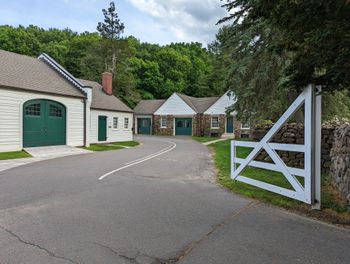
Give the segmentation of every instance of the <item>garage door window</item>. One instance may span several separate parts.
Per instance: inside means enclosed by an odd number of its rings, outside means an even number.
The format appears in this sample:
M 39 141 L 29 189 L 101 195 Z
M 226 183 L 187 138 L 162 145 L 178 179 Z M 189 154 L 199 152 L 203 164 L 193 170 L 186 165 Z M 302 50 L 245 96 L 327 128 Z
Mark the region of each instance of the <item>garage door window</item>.
M 62 117 L 62 109 L 54 105 L 50 105 L 49 108 L 49 116 L 52 117 Z
M 40 116 L 41 112 L 40 105 L 40 103 L 36 103 L 38 104 L 32 104 L 25 107 L 25 115 L 30 116 Z

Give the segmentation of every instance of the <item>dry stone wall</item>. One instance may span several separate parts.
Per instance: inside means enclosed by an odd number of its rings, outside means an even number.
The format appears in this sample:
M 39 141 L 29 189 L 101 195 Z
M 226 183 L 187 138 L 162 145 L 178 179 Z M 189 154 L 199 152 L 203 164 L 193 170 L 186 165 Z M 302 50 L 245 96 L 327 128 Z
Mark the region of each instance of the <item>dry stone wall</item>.
M 335 129 L 333 147 L 330 154 L 331 158 L 331 164 L 330 171 L 332 175 L 333 184 L 339 189 L 340 193 L 344 199 L 346 199 L 348 204 L 350 205 L 350 124 L 345 124 Z
M 271 142 L 279 143 L 300 144 L 304 144 L 304 128 L 303 124 L 290 123 L 283 126 L 279 132 L 275 136 Z M 332 148 L 334 140 L 334 131 L 336 126 L 334 125 L 324 124 L 322 128 L 321 162 L 322 172 L 329 172 L 331 164 L 330 152 Z M 295 167 L 300 168 L 304 168 L 304 154 L 295 152 L 277 151 L 287 166 Z M 251 134 L 251 138 L 255 140 L 259 140 L 271 129 L 272 125 L 263 126 L 257 127 L 253 130 Z M 263 151 L 258 156 L 255 160 L 270 162 L 271 160 L 267 154 L 267 153 Z

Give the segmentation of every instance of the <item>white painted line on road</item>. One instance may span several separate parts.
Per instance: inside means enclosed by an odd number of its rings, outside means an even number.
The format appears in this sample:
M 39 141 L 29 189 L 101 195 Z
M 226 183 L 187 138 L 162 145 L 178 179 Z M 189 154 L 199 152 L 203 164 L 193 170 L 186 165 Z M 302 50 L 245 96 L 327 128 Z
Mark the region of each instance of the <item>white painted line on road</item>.
M 132 163 L 136 162 L 140 160 L 142 160 L 149 157 L 152 157 L 167 150 L 168 148 L 172 148 L 172 145 L 169 146 L 161 150 L 151 154 L 144 157 L 142 157 L 133 161 L 131 161 L 124 164 L 127 165 L 128 165 Z M 168 141 L 164 141 L 172 144 L 176 144 L 175 143 Z
M 164 149 L 149 155 L 142 158 L 140 158 L 131 162 L 127 163 L 128 164 L 124 166 L 109 172 L 105 174 L 98 178 L 98 180 L 102 180 L 112 174 L 114 174 L 114 173 L 129 167 L 136 165 L 154 158 L 164 154 L 176 148 L 176 143 L 169 141 L 164 141 L 172 144 L 169 148 L 169 146 L 165 148 Z

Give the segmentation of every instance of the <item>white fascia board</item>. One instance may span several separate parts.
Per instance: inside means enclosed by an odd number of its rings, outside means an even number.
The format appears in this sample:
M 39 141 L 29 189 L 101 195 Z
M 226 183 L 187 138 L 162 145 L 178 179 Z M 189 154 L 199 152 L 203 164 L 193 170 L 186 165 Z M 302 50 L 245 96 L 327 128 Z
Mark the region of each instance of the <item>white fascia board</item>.
M 81 91 L 88 96 L 89 92 L 89 88 L 87 88 L 77 79 L 65 69 L 65 68 L 55 61 L 55 60 L 45 53 L 43 53 L 37 58 L 44 61 L 47 63 L 55 70 L 61 75 L 65 78 L 75 86 Z

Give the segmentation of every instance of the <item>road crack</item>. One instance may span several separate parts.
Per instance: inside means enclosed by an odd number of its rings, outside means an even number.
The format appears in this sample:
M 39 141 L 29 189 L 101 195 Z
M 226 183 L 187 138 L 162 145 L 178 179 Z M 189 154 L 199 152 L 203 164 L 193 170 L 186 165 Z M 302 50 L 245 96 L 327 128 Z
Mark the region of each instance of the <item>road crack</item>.
M 1 226 L 0 225 L 0 229 L 1 229 L 16 239 L 23 244 L 31 246 L 41 250 L 45 252 L 50 256 L 54 258 L 64 260 L 74 264 L 80 264 L 80 263 L 66 257 L 58 255 L 47 249 L 39 245 L 29 241 L 27 241 L 21 238 L 21 237 L 5 227 Z
M 95 244 L 101 247 L 106 249 L 117 256 L 127 261 L 132 264 L 143 264 L 147 263 L 152 264 L 172 264 L 177 262 L 177 259 L 173 258 L 168 259 L 164 259 L 152 256 L 138 252 L 139 251 L 133 252 L 119 252 L 113 248 L 109 246 L 100 243 L 92 242 Z
M 160 258 L 141 253 L 137 251 L 119 252 L 115 249 L 109 246 L 100 243 L 92 242 L 101 247 L 106 249 L 115 255 L 127 261 L 132 264 L 174 264 L 178 262 L 185 257 L 197 247 L 201 243 L 205 240 L 216 231 L 222 227 L 226 225 L 235 218 L 255 205 L 260 203 L 255 201 L 251 202 L 229 216 L 217 225 L 213 226 L 211 230 L 203 235 L 197 240 L 190 243 L 174 257 L 165 259 L 166 258 Z
M 255 205 L 259 204 L 259 202 L 254 201 L 249 203 L 237 211 L 235 212 L 225 219 L 220 223 L 212 227 L 212 229 L 201 237 L 201 238 L 191 243 L 184 249 L 174 258 L 175 262 L 170 262 L 172 263 L 176 263 L 185 257 L 190 253 L 200 244 L 216 231 L 222 227 L 226 225 L 232 220 Z

